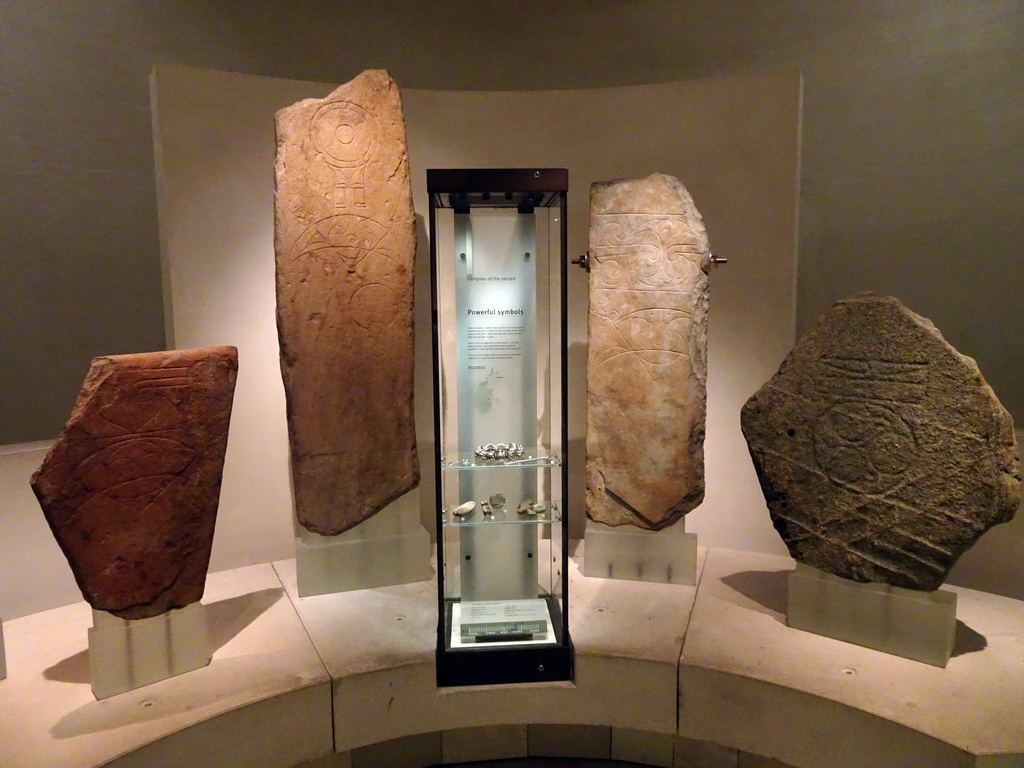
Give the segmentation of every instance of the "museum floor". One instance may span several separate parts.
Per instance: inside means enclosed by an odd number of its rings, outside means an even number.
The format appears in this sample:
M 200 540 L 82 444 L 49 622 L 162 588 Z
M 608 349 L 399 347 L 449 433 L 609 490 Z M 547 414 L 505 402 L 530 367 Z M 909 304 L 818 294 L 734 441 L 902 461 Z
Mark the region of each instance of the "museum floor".
M 90 687 L 88 638 L 93 613 L 80 602 L 3 623 L 8 677 L 0 682 L 0 764 L 38 768 L 196 768 L 195 755 L 204 755 L 202 765 L 259 768 L 409 768 L 443 765 L 601 768 L 633 765 L 756 768 L 848 766 L 852 768 L 1024 768 L 1024 607 L 1024 602 L 948 585 L 957 595 L 958 642 L 945 669 L 790 628 L 786 622 L 786 584 L 794 562 L 786 557 L 700 547 L 696 587 L 586 577 L 578 569 L 579 549 L 570 560 L 571 623 L 576 659 L 574 682 L 437 689 L 435 675 L 436 581 L 307 597 L 298 597 L 295 559 L 210 574 L 204 599 L 214 660 L 203 668 L 97 702 Z

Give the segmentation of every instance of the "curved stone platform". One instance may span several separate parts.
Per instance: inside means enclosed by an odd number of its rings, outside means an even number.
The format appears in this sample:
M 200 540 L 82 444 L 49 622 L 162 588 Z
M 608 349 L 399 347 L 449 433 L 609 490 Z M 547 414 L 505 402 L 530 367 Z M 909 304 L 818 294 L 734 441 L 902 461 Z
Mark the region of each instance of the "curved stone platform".
M 784 622 L 787 557 L 701 548 L 697 587 L 605 580 L 581 576 L 574 557 L 570 624 L 577 655 L 575 682 L 439 690 L 434 683 L 435 583 L 429 582 L 299 599 L 293 560 L 211 574 L 205 599 L 215 657 L 208 667 L 98 702 L 89 688 L 86 628 L 92 619 L 87 605 L 72 605 L 5 623 L 8 678 L 0 682 L 0 764 L 7 766 L 252 766 L 420 766 L 533 755 L 609 758 L 666 766 L 905 766 L 1007 768 L 1024 762 L 1024 602 L 953 587 L 959 596 L 957 646 L 946 670 L 790 629 Z M 759 754 L 780 762 L 757 762 Z

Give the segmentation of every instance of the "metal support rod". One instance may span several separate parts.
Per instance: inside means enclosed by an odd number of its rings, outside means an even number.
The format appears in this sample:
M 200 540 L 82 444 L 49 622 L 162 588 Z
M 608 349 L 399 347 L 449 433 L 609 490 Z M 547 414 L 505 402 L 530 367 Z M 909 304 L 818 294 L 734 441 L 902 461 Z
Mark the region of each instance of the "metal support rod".
M 576 259 L 572 259 L 571 263 L 579 266 L 589 272 L 590 270 L 590 260 L 589 253 L 585 253 Z

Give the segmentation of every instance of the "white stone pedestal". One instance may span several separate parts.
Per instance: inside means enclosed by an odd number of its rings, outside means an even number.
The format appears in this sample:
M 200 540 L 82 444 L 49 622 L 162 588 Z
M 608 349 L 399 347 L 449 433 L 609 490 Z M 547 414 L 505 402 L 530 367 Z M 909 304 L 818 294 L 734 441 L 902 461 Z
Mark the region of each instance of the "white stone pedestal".
M 873 583 L 859 583 L 831 575 L 798 562 L 795 570 L 790 574 L 788 585 L 788 625 L 792 627 L 940 667 L 945 667 L 952 652 L 955 636 L 957 595 L 953 592 L 941 590 L 925 592 Z
M 584 576 L 661 583 L 669 583 L 692 586 L 696 584 L 697 548 L 697 535 L 685 532 L 685 518 L 670 527 L 659 531 L 644 530 L 628 525 L 614 527 L 588 520 L 585 535 L 583 570 Z
M 103 699 L 206 666 L 211 661 L 205 606 L 198 602 L 155 617 L 137 620 L 120 619 L 104 611 L 93 610 L 93 626 L 88 630 L 90 666 L 92 690 L 97 699 Z
M 5 653 L 5 649 L 3 635 L 3 629 L 2 620 L 0 620 L 0 680 L 5 679 L 7 675 Z
M 419 521 L 419 489 L 413 489 L 366 521 L 340 535 L 331 537 L 321 536 L 302 529 L 296 541 L 296 561 L 298 592 L 301 597 L 408 583 L 429 580 L 433 574 L 430 560 L 432 549 L 429 534 Z

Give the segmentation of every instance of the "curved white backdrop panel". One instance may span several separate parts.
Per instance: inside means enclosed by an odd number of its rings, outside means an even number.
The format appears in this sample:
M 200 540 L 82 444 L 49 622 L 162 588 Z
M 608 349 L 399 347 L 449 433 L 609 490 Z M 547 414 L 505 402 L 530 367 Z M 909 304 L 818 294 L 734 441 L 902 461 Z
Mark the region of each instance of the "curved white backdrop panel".
M 689 188 L 706 223 L 713 251 L 729 258 L 729 264 L 712 275 L 706 501 L 687 521 L 703 544 L 776 553 L 784 552 L 770 524 L 738 424 L 739 407 L 775 369 L 793 342 L 801 82 L 797 72 L 619 88 L 533 92 L 471 92 L 403 91 L 415 201 L 420 220 L 416 296 L 417 349 L 416 396 L 422 467 L 422 520 L 433 531 L 431 364 L 425 170 L 431 167 L 569 167 L 569 255 L 586 251 L 590 183 L 662 171 L 677 176 Z M 298 99 L 328 94 L 334 86 L 161 65 L 154 74 L 154 104 L 169 345 L 181 347 L 232 343 L 239 348 L 240 368 L 212 569 L 219 569 L 292 556 L 292 537 L 285 418 L 274 317 L 273 252 L 273 113 Z M 572 268 L 569 274 L 570 508 L 572 535 L 583 535 L 583 452 L 585 420 L 586 272 Z

